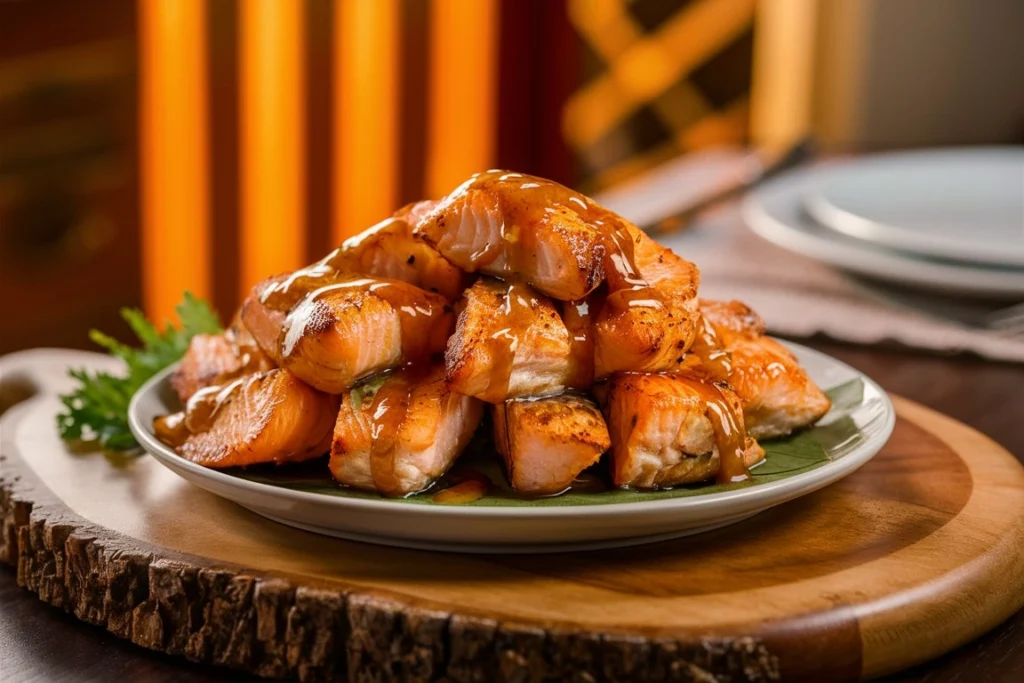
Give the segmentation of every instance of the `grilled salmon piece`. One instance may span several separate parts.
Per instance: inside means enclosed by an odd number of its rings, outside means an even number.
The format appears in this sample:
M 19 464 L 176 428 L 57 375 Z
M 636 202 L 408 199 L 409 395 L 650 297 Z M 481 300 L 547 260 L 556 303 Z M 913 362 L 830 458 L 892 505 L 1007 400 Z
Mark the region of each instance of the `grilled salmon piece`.
M 408 368 L 358 385 L 343 395 L 335 424 L 329 466 L 334 477 L 343 484 L 393 497 L 405 496 L 424 490 L 447 471 L 469 442 L 482 416 L 483 406 L 478 400 L 451 390 L 445 383 L 443 365 L 436 363 L 428 369 Z
M 179 365 L 170 378 L 171 385 L 183 403 L 202 388 L 223 382 L 234 378 L 239 368 L 239 360 L 225 334 L 197 334 L 191 339 L 188 348 Z
M 739 398 L 727 388 L 680 375 L 624 373 L 613 376 L 598 390 L 612 441 L 613 482 L 616 486 L 643 489 L 659 489 L 716 478 L 720 481 L 736 481 L 747 477 L 747 468 L 763 459 L 763 451 L 753 438 L 747 437 L 743 429 L 743 416 Z M 722 452 L 727 454 L 723 468 Z
M 331 429 L 338 409 L 339 398 L 312 389 L 287 370 L 275 369 L 241 378 L 223 387 L 208 387 L 192 397 L 183 415 L 159 418 L 154 430 L 160 437 L 173 439 L 175 434 L 183 437 L 182 422 L 187 433 L 182 443 L 171 442 L 182 457 L 205 467 L 224 468 L 262 463 L 281 463 L 305 460 L 325 453 L 329 449 Z
M 517 492 L 534 496 L 554 495 L 565 491 L 582 471 L 596 463 L 611 446 L 608 429 L 598 407 L 589 399 L 575 394 L 564 394 L 538 399 L 513 399 L 493 406 L 492 411 L 495 443 L 505 462 L 511 487 Z
M 499 403 L 510 397 L 558 393 L 568 386 L 588 385 L 590 358 L 576 358 L 570 333 L 551 300 L 526 285 L 482 278 L 465 292 L 454 333 L 448 341 L 445 357 L 448 381 L 454 390 L 493 403 Z
M 224 333 L 215 335 L 200 334 L 193 337 L 178 367 L 171 376 L 170 383 L 183 403 L 188 401 L 197 391 L 208 386 L 224 384 L 238 377 L 272 369 L 274 365 L 272 360 L 261 351 L 255 341 L 237 317 Z
M 431 201 L 422 201 L 403 207 L 393 216 L 367 229 L 350 239 L 321 262 L 341 273 L 351 273 L 402 281 L 445 296 L 450 302 L 456 300 L 468 283 L 468 276 L 425 242 L 414 237 L 411 224 L 419 220 L 438 203 Z
M 634 226 L 627 224 L 626 228 L 632 244 L 634 264 L 641 283 L 610 292 L 602 303 L 598 304 L 598 313 L 594 323 L 595 375 L 600 378 L 621 371 L 663 372 L 677 370 L 682 366 L 686 352 L 693 343 L 700 320 L 697 295 L 699 272 L 697 267 L 656 242 Z
M 737 301 L 725 302 L 702 300 L 700 306 L 701 312 L 730 356 L 728 366 L 729 383 L 743 402 L 747 431 L 756 438 L 772 438 L 786 435 L 797 429 L 813 424 L 827 413 L 831 406 L 831 400 L 810 378 L 791 352 L 773 339 L 764 335 L 764 322 L 747 306 Z
M 587 197 L 549 180 L 507 171 L 487 171 L 473 176 L 441 201 L 415 225 L 415 234 L 439 251 L 448 260 L 466 272 L 478 272 L 505 278 L 521 278 L 541 292 L 554 298 L 568 301 L 581 299 L 599 285 L 604 278 L 605 237 L 596 221 L 608 214 Z
M 417 362 L 443 352 L 454 322 L 453 310 L 445 298 L 400 281 L 369 278 L 340 279 L 303 295 L 293 307 L 283 310 L 296 296 L 295 289 L 288 289 L 286 298 L 276 299 L 280 289 L 268 297 L 259 289 L 248 298 L 243 308 L 243 321 L 266 353 L 315 388 L 330 393 L 341 393 L 366 376 L 409 362 Z

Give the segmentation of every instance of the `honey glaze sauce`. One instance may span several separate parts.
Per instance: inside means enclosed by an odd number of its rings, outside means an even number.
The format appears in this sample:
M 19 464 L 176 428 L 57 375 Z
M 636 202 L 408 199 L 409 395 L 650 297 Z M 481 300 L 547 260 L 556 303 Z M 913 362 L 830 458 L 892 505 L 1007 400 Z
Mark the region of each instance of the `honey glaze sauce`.
M 431 501 L 438 504 L 455 505 L 471 503 L 484 497 L 491 488 L 492 483 L 488 477 L 482 473 L 472 469 L 464 469 L 459 473 L 451 478 L 451 485 L 444 487 L 432 494 Z
M 405 495 L 397 469 L 397 451 L 400 441 L 402 429 L 409 414 L 409 409 L 415 384 L 423 377 L 423 370 L 411 366 L 392 372 L 376 392 L 369 410 L 371 421 L 370 431 L 371 435 L 370 469 L 374 484 L 381 494 L 394 497 Z
M 225 385 L 214 385 L 200 389 L 190 397 L 183 411 L 154 419 L 154 435 L 162 442 L 175 449 L 181 446 L 191 435 L 201 433 L 211 429 L 220 411 L 237 396 L 247 382 L 258 381 L 259 375 L 241 377 Z
M 706 404 L 706 415 L 711 422 L 715 446 L 719 454 L 720 467 L 716 478 L 718 483 L 735 483 L 748 480 L 751 476 L 745 462 L 746 436 L 742 414 L 737 403 L 730 402 L 721 388 L 712 382 L 684 375 L 675 375 L 677 380 L 684 383 L 698 395 Z
M 594 315 L 598 309 L 591 300 L 583 300 L 563 303 L 561 313 L 562 319 L 568 331 L 570 339 L 570 362 L 573 367 L 573 372 L 567 386 L 574 389 L 587 389 L 594 383 L 595 347 L 592 328 Z
M 536 293 L 530 286 L 514 281 L 500 282 L 499 304 L 494 313 L 495 319 L 499 321 L 500 328 L 491 334 L 491 338 L 495 343 L 491 346 L 492 360 L 492 371 L 487 394 L 503 400 L 508 394 L 516 351 L 522 341 L 521 337 L 534 321 L 534 311 L 540 304 Z
M 695 339 L 690 349 L 690 355 L 685 359 L 684 364 L 686 370 L 701 375 L 705 375 L 713 381 L 728 382 L 732 374 L 733 368 L 731 353 L 727 351 L 714 328 L 702 314 Z

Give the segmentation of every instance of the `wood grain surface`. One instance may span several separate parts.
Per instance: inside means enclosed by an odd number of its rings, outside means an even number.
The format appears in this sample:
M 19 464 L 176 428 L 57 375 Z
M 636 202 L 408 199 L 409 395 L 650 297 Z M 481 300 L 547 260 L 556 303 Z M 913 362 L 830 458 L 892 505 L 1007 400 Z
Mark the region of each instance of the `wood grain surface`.
M 12 528 L 25 552 L 18 556 L 19 579 L 47 600 L 149 647 L 278 675 L 291 672 L 310 679 L 344 670 L 355 678 L 372 678 L 388 671 L 419 677 L 534 679 L 590 670 L 597 679 L 694 677 L 703 672 L 734 680 L 820 679 L 826 665 L 831 679 L 876 675 L 940 654 L 996 624 L 1019 607 L 1024 576 L 1020 553 L 1024 492 L 1021 466 L 985 437 L 906 401 L 898 401 L 901 419 L 891 445 L 865 468 L 836 486 L 759 516 L 737 527 L 647 548 L 556 556 L 471 558 L 382 548 L 317 537 L 272 524 L 186 485 L 148 459 L 112 469 L 95 454 L 68 454 L 52 436 L 52 411 L 43 397 L 13 410 L 4 420 L 4 487 L 18 466 L 26 470 L 3 501 L 5 559 L 11 560 Z M 30 467 L 14 462 L 26 449 L 32 443 Z M 19 501 L 35 497 L 31 516 Z

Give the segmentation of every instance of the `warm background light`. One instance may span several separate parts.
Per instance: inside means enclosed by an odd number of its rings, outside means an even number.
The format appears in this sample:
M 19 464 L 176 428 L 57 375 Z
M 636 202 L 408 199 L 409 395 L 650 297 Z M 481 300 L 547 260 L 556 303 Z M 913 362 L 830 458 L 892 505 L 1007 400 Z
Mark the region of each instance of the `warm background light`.
M 447 193 L 472 173 L 494 166 L 497 59 L 498 2 L 494 0 L 432 0 L 430 21 L 430 63 L 426 185 L 429 196 L 435 198 Z
M 336 126 L 334 160 L 333 237 L 337 243 L 386 217 L 397 208 L 398 183 L 397 164 L 399 53 L 399 0 L 376 0 L 372 2 L 337 2 L 335 8 L 334 67 L 335 71 L 334 107 Z
M 207 101 L 206 96 L 205 0 L 143 0 L 138 3 L 140 39 L 140 127 L 143 302 L 147 315 L 158 321 L 175 320 L 174 307 L 186 289 L 204 298 L 210 295 Z
M 305 259 L 305 193 L 304 136 L 303 3 L 290 0 L 243 0 L 239 5 L 240 17 L 241 217 L 240 252 L 242 294 L 260 279 L 300 267 Z

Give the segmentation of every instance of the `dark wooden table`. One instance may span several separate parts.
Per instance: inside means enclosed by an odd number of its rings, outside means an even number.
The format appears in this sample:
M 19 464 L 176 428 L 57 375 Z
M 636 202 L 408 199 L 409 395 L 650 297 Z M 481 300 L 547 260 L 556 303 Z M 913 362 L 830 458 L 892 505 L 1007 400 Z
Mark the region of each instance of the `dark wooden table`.
M 16 585 L 13 570 L 0 566 L 0 682 L 11 683 L 26 681 L 191 681 L 256 680 L 221 669 L 199 666 L 138 648 L 98 628 L 86 625 L 43 603 Z M 991 363 L 966 357 L 945 358 L 901 350 L 868 349 L 827 342 L 813 342 L 814 347 L 839 358 L 872 376 L 885 388 L 954 417 L 986 433 L 1024 461 L 1024 366 Z M 982 638 L 929 663 L 885 679 L 892 682 L 939 683 L 1024 682 L 1024 610 Z

